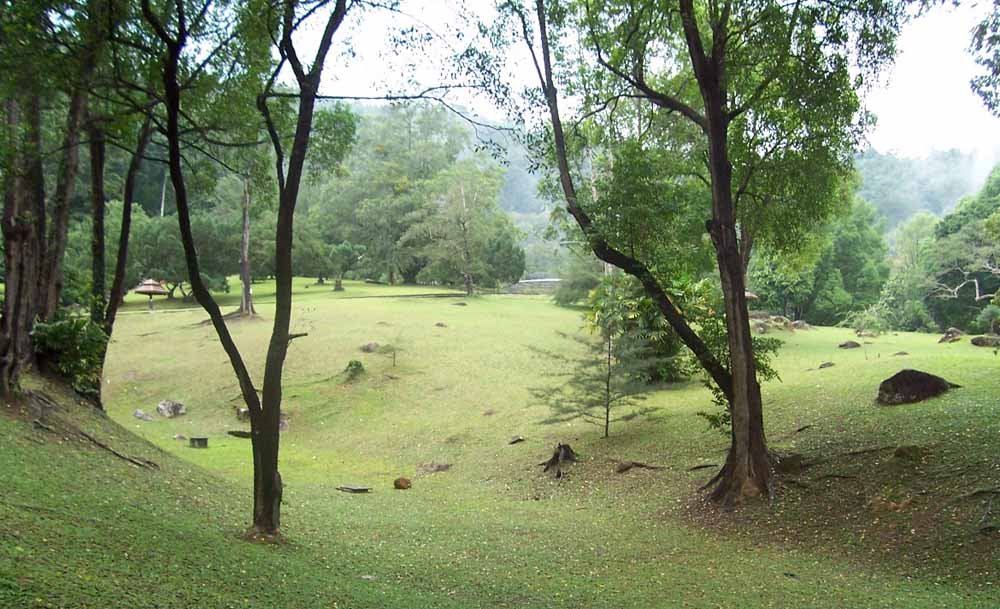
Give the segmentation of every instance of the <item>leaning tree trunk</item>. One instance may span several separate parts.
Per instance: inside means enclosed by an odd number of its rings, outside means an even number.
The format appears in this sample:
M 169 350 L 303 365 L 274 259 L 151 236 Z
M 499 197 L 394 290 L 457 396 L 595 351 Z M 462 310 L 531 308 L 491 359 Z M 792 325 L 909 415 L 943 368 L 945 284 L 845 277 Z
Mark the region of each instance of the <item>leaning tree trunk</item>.
M 249 256 L 250 234 L 250 212 L 251 196 L 249 180 L 244 177 L 244 183 L 242 209 L 242 227 L 240 257 L 240 275 L 242 287 L 242 293 L 239 313 L 244 316 L 251 316 L 256 314 L 252 298 L 252 289 Z
M 132 154 L 127 171 L 123 189 L 123 203 L 121 223 L 115 268 L 110 291 L 110 296 L 103 323 L 105 332 L 111 337 L 117 313 L 124 298 L 131 222 L 136 180 L 140 171 L 144 154 L 152 135 L 152 124 L 151 119 L 147 117 L 141 127 L 136 147 Z

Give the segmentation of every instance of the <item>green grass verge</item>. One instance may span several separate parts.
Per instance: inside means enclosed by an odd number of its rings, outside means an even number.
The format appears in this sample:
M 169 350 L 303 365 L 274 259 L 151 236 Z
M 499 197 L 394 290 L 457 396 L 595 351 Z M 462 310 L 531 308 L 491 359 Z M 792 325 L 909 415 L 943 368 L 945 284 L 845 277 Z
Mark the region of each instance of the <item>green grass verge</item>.
M 835 328 L 777 335 L 787 341 L 776 361 L 783 381 L 764 386 L 768 432 L 773 448 L 817 463 L 778 487 L 775 500 L 723 515 L 700 502 L 697 488 L 713 471 L 688 472 L 692 465 L 721 462 L 727 441 L 694 413 L 712 408 L 708 394 L 696 380 L 664 388 L 649 398 L 660 410 L 657 419 L 617 424 L 607 441 L 585 423 L 542 425 L 549 409 L 532 398 L 530 388 L 552 381 L 553 364 L 537 351 L 578 348 L 555 332 L 579 329 L 579 313 L 554 306 L 542 297 L 393 298 L 401 289 L 349 284 L 346 293 L 312 292 L 296 299 L 293 331 L 310 333 L 292 343 L 286 370 L 285 402 L 292 421 L 282 440 L 284 545 L 262 547 L 239 539 L 249 517 L 249 443 L 224 434 L 245 426 L 234 418 L 238 390 L 225 356 L 199 310 L 123 315 L 107 366 L 105 392 L 111 420 L 70 409 L 73 420 L 123 453 L 154 459 L 161 470 L 140 469 L 84 441 L 60 439 L 20 418 L 0 418 L 0 446 L 8 466 L 0 470 L 0 606 L 77 607 L 838 607 L 997 607 L 998 535 L 980 530 L 998 521 L 982 497 L 962 496 L 1000 483 L 998 361 L 991 351 L 917 334 L 886 335 L 852 352 L 835 348 L 849 333 Z M 964 387 L 924 404 L 887 408 L 872 404 L 878 382 L 905 365 L 939 374 Z M 273 306 L 263 302 L 260 320 L 234 322 L 231 328 L 259 380 Z M 537 466 L 559 441 L 570 442 L 584 458 L 560 481 L 546 477 Z M 130 414 L 167 398 L 184 401 L 189 414 L 174 420 L 137 421 Z M 613 473 L 621 458 L 654 463 L 666 469 Z M 367 373 L 351 384 L 338 376 L 351 358 L 363 361 Z M 899 445 L 920 445 L 926 452 L 918 463 L 892 458 Z M 358 350 L 370 341 L 398 347 L 396 366 L 387 356 Z M 174 434 L 209 436 L 209 450 L 188 449 Z M 370 495 L 349 495 L 333 490 L 344 483 L 373 486 Z M 414 478 L 410 491 L 393 491 L 390 482 L 399 475 Z M 871 507 L 873 498 L 905 505 L 898 513 Z M 451 463 L 447 472 L 421 474 L 420 464 Z M 525 435 L 525 443 L 507 445 L 512 435 Z

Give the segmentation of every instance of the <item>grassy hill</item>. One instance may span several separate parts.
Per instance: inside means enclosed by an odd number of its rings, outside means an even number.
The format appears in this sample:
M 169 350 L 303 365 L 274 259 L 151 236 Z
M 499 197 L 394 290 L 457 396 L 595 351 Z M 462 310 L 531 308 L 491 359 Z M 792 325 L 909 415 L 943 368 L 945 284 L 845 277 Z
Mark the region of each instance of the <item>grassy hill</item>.
M 812 466 L 785 476 L 773 502 L 722 515 L 701 502 L 697 489 L 715 470 L 688 471 L 692 466 L 721 462 L 728 442 L 694 413 L 712 408 L 707 391 L 695 380 L 661 389 L 648 402 L 660 408 L 656 418 L 617 424 L 607 440 L 586 423 L 543 425 L 549 409 L 532 397 L 531 389 L 553 381 L 554 364 L 538 350 L 577 350 L 579 345 L 556 334 L 579 329 L 579 314 L 538 297 L 410 298 L 406 289 L 349 284 L 344 294 L 299 283 L 292 330 L 310 334 L 291 343 L 284 392 L 291 425 L 282 436 L 284 544 L 263 547 L 239 539 L 249 519 L 250 443 L 224 434 L 246 426 L 234 417 L 238 391 L 225 357 L 199 309 L 145 312 L 137 302 L 120 319 L 106 372 L 105 394 L 110 419 L 94 414 L 51 385 L 61 407 L 41 418 L 53 431 L 33 426 L 31 409 L 0 419 L 0 485 L 0 606 L 7 607 L 686 607 L 996 607 L 1000 602 L 1000 508 L 976 490 L 1000 487 L 999 359 L 990 351 L 917 334 L 886 335 L 848 352 L 835 347 L 850 334 L 837 328 L 776 334 L 786 342 L 776 363 L 783 379 L 764 387 L 769 441 L 781 453 L 799 453 Z M 904 366 L 940 374 L 964 387 L 923 404 L 886 408 L 872 404 L 877 383 Z M 261 320 L 234 323 L 234 334 L 259 379 L 272 309 L 265 301 Z M 558 441 L 569 442 L 584 458 L 560 481 L 537 468 Z M 185 402 L 189 414 L 173 420 L 138 421 L 131 413 L 169 398 Z M 124 455 L 157 462 L 159 469 L 136 466 L 80 435 L 73 426 Z M 614 471 L 619 459 L 663 465 L 663 470 Z M 351 358 L 364 362 L 366 374 L 350 383 L 340 374 Z M 175 434 L 209 436 L 209 450 L 189 449 Z M 397 347 L 397 359 L 358 349 L 369 341 Z M 334 490 L 343 483 L 372 486 L 369 495 L 350 495 Z M 391 489 L 397 475 L 415 480 L 409 492 Z M 920 447 L 906 458 L 893 456 L 899 446 Z M 428 464 L 450 464 L 448 471 L 426 474 Z M 507 445 L 514 434 L 527 441 Z

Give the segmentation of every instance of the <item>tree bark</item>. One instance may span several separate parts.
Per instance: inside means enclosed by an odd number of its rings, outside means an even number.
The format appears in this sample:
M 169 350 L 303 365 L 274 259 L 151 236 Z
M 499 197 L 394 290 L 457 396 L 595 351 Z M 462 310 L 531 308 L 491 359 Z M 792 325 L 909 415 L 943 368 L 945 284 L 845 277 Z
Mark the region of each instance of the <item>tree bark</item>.
M 241 302 L 239 311 L 242 316 L 251 316 L 256 314 L 252 298 L 252 289 L 249 256 L 250 234 L 250 213 L 251 195 L 249 179 L 244 177 L 243 184 L 242 225 L 240 260 L 240 273 L 242 288 Z
M 106 144 L 104 130 L 98 120 L 92 117 L 88 123 L 89 150 L 90 154 L 92 232 L 91 238 L 92 276 L 90 311 L 91 319 L 94 323 L 103 324 L 106 306 L 105 275 L 105 198 L 104 177 Z
M 705 123 L 703 129 L 708 140 L 708 162 L 711 180 L 712 218 L 706 225 L 715 248 L 725 307 L 732 385 L 730 404 L 732 432 L 729 453 L 710 498 L 725 505 L 736 505 L 751 497 L 766 493 L 770 496 L 772 469 L 764 435 L 760 386 L 757 379 L 745 289 L 745 266 L 736 229 L 735 207 L 732 190 L 732 166 L 728 156 L 728 116 L 725 67 L 725 12 L 718 18 L 724 21 L 715 28 L 710 56 L 703 47 L 692 0 L 679 0 L 681 21 L 693 67 L 705 109 Z
M 86 19 L 83 45 L 78 62 L 79 69 L 72 84 L 57 180 L 54 196 L 51 223 L 46 239 L 43 262 L 38 277 L 38 288 L 41 294 L 39 316 L 49 321 L 58 309 L 63 286 L 63 263 L 68 234 L 70 207 L 74 193 L 79 164 L 80 133 L 87 110 L 90 84 L 110 32 L 109 3 L 105 0 L 87 0 L 86 5 Z
M 21 107 L 15 99 L 8 99 L 5 104 L 5 122 L 12 153 L 5 189 L 2 229 L 4 241 L 5 273 L 5 292 L 3 302 L 3 314 L 0 320 L 0 391 L 5 399 L 10 399 L 19 391 L 19 379 L 22 368 L 33 361 L 31 334 L 37 312 L 37 280 L 42 252 L 42 246 L 36 220 L 39 202 L 29 185 L 32 180 L 26 164 L 25 146 L 21 144 Z M 33 111 L 38 107 L 33 103 Z
M 272 538 L 279 533 L 282 482 L 278 467 L 280 410 L 282 395 L 282 373 L 288 346 L 291 311 L 293 219 L 311 133 L 315 103 L 325 60 L 332 43 L 332 37 L 342 23 L 347 11 L 347 0 L 337 0 L 320 39 L 314 60 L 307 72 L 300 61 L 292 40 L 293 31 L 296 27 L 295 2 L 288 0 L 283 5 L 280 45 L 282 61 L 287 61 L 298 83 L 300 92 L 297 118 L 287 169 L 281 140 L 267 107 L 267 100 L 277 72 L 257 99 L 257 106 L 265 120 L 275 152 L 275 167 L 279 189 L 279 201 L 275 257 L 276 303 L 272 332 L 265 360 L 264 381 L 259 400 L 244 361 L 230 334 L 220 310 L 200 277 L 199 263 L 191 229 L 188 203 L 180 151 L 181 90 L 178 75 L 182 52 L 187 42 L 187 27 L 181 9 L 176 16 L 177 37 L 173 38 L 153 11 L 148 0 L 142 0 L 142 14 L 167 48 L 163 69 L 167 121 L 168 162 L 177 205 L 177 215 L 193 294 L 208 314 L 239 381 L 241 393 L 250 413 L 254 469 L 254 497 L 252 533 Z

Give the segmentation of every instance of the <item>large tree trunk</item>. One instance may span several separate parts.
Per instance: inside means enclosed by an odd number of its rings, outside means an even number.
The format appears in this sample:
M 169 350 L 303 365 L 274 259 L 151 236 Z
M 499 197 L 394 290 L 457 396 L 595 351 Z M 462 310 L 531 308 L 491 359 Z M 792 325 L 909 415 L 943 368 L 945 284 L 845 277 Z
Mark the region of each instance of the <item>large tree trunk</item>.
M 42 247 L 37 219 L 39 211 L 44 212 L 44 199 L 37 199 L 37 190 L 28 185 L 40 177 L 27 169 L 24 147 L 20 143 L 21 120 L 20 105 L 12 99 L 5 102 L 5 119 L 8 137 L 13 152 L 5 189 L 2 229 L 4 241 L 5 271 L 5 292 L 3 302 L 3 314 L 0 320 L 0 391 L 7 400 L 19 390 L 19 378 L 22 368 L 33 360 L 33 348 L 30 334 L 37 314 L 37 280 L 42 252 Z M 32 104 L 32 112 L 39 110 L 37 95 Z
M 105 157 L 105 136 L 102 126 L 92 117 L 88 124 L 91 182 L 92 236 L 91 241 L 92 271 L 92 284 L 90 308 L 91 320 L 95 323 L 102 324 L 105 317 L 106 298 L 105 283 L 105 198 L 104 179 Z
M 726 505 L 736 505 L 748 498 L 765 493 L 770 495 L 772 469 L 764 435 L 761 391 L 757 379 L 745 289 L 745 262 L 737 234 L 732 185 L 732 166 L 728 156 L 728 134 L 729 120 L 725 82 L 723 44 L 716 40 L 710 58 L 704 51 L 691 0 L 680 0 L 681 16 L 689 51 L 705 108 L 704 132 L 708 140 L 708 162 L 711 179 L 712 219 L 706 223 L 715 248 L 725 307 L 732 385 L 730 408 L 732 430 L 730 448 L 726 463 L 718 476 L 718 484 L 711 495 L 712 499 Z
M 242 288 L 241 302 L 239 312 L 245 316 L 251 316 L 256 314 L 252 298 L 252 289 L 249 256 L 250 234 L 250 213 L 251 195 L 249 179 L 244 178 L 244 182 L 242 210 L 242 226 L 240 260 L 240 273 Z

